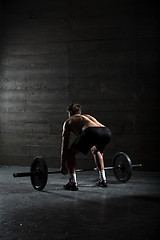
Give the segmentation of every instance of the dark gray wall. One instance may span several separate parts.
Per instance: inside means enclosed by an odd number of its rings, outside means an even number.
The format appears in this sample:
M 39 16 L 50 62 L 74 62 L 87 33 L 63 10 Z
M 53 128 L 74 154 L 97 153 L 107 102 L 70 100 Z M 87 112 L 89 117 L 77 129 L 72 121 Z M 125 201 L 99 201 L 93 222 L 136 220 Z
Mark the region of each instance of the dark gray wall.
M 24 1 L 18 0 L 4 0 L 3 5 L 3 38 L 1 43 L 0 60 L 0 164 L 25 165 L 30 165 L 34 155 L 45 155 L 49 166 L 59 168 L 62 124 L 67 117 L 66 108 L 72 101 L 82 104 L 84 113 L 91 114 L 110 128 L 113 134 L 112 141 L 105 150 L 105 161 L 106 165 L 110 164 L 113 154 L 119 150 L 128 153 L 134 163 L 139 162 L 143 163 L 143 170 L 155 171 L 160 170 L 158 155 L 158 145 L 157 141 L 159 133 L 158 122 L 158 74 L 158 17 L 156 1 L 140 0 L 101 0 L 97 1 L 89 0 L 33 0 Z M 78 158 L 78 166 L 93 165 L 93 161 L 91 155 L 84 156 L 80 154 Z

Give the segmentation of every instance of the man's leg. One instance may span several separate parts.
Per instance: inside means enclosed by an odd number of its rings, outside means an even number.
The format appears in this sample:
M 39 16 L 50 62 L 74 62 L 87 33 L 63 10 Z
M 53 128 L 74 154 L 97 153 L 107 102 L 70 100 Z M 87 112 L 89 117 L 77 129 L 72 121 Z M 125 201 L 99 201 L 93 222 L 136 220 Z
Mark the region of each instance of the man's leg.
M 99 180 L 97 184 L 98 186 L 105 187 L 107 186 L 106 181 L 106 177 L 104 167 L 103 153 L 100 152 L 100 150 L 99 152 L 95 146 L 91 148 L 91 151 L 93 155 L 95 163 L 98 169 L 99 173 Z
M 102 170 L 104 170 L 104 165 L 103 156 L 103 152 L 102 154 L 98 151 L 96 147 L 95 146 L 91 148 L 91 151 L 93 155 L 95 163 L 99 171 Z
M 74 148 L 71 146 L 68 151 L 67 160 L 67 167 L 70 174 L 75 173 L 76 173 L 76 161 L 75 157 L 76 155 L 79 151 L 78 151 Z
M 69 181 L 70 182 L 63 187 L 67 190 L 74 190 L 72 191 L 78 190 L 77 184 L 76 169 L 76 161 L 75 156 L 78 152 L 77 150 L 72 147 L 71 146 L 69 150 L 68 151 L 67 162 L 67 166 L 70 176 Z

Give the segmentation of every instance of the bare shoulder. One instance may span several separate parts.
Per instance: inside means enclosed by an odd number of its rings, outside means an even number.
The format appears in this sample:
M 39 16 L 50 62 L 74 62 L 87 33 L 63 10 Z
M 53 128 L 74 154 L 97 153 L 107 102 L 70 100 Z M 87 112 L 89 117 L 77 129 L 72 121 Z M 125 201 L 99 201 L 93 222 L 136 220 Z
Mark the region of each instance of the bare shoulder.
M 73 116 L 69 117 L 64 123 L 64 127 L 66 128 L 69 128 L 75 120 L 75 116 Z
M 94 120 L 95 121 L 96 120 L 93 116 L 86 114 L 84 114 L 84 116 L 92 120 L 93 121 Z
M 92 116 L 88 114 L 83 114 L 83 116 L 90 118 L 92 118 Z

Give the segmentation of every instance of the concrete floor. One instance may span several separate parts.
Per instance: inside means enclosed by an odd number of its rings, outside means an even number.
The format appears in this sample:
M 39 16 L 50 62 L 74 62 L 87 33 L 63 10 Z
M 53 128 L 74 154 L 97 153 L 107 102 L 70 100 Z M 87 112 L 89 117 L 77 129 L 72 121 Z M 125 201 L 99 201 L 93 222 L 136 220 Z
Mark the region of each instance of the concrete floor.
M 108 171 L 108 187 L 104 189 L 96 186 L 95 183 L 97 176 L 97 172 L 88 172 L 78 173 L 79 191 L 73 192 L 63 190 L 63 185 L 68 181 L 68 177 L 60 174 L 50 175 L 48 181 L 46 188 L 41 192 L 34 190 L 30 182 L 30 177 L 20 178 L 13 178 L 11 173 L 18 172 L 28 171 L 30 168 L 22 167 L 16 167 L 0 166 L 0 239 L 7 240 L 18 240 L 22 239 L 26 240 L 30 239 L 34 240 L 49 239 L 59 240 L 66 239 L 71 240 L 106 239 L 110 240 L 115 239 L 119 239 L 140 240 L 157 239 L 157 233 L 159 236 L 160 218 L 160 173 L 151 173 L 136 171 L 133 172 L 132 177 L 127 183 L 123 184 L 117 182 L 112 172 Z

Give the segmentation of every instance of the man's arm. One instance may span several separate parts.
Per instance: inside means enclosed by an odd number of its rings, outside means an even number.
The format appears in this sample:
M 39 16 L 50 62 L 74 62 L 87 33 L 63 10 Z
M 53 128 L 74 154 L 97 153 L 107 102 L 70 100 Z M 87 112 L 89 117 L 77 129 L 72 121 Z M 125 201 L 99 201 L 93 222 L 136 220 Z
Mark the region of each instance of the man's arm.
M 63 172 L 64 174 L 63 169 L 66 170 L 67 170 L 66 167 L 66 160 L 68 152 L 69 145 L 70 139 L 70 131 L 69 126 L 67 121 L 66 121 L 63 126 L 62 138 L 61 153 L 61 168 L 62 174 Z

